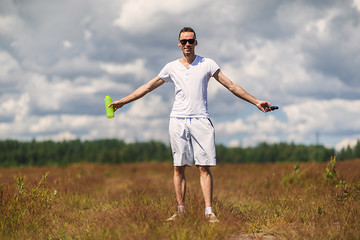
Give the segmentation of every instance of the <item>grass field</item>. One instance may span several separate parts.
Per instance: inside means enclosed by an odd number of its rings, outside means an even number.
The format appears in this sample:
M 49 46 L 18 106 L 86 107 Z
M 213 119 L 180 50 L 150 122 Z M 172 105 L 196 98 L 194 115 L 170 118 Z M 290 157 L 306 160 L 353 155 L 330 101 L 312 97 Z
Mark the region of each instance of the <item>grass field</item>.
M 232 240 L 241 239 L 360 239 L 360 159 L 349 161 L 326 163 L 292 163 L 219 165 L 212 169 L 214 180 L 214 209 L 221 223 L 210 224 L 203 217 L 204 206 L 199 183 L 199 175 L 195 167 L 186 169 L 187 183 L 186 216 L 178 221 L 171 223 L 164 221 L 175 212 L 176 206 L 172 178 L 172 163 L 148 163 L 113 165 L 78 164 L 62 167 L 20 168 L 0 169 L 0 194 L 1 220 L 0 239 L 228 239 Z

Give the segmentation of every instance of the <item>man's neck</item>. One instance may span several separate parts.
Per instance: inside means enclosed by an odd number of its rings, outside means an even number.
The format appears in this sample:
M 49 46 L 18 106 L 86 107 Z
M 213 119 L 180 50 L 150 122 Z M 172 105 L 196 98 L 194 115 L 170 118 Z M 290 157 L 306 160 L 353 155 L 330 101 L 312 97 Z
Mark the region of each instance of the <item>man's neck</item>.
M 183 55 L 183 56 L 180 60 L 181 63 L 187 67 L 191 65 L 194 60 L 195 60 L 196 56 L 197 55 L 193 54 L 191 55 Z

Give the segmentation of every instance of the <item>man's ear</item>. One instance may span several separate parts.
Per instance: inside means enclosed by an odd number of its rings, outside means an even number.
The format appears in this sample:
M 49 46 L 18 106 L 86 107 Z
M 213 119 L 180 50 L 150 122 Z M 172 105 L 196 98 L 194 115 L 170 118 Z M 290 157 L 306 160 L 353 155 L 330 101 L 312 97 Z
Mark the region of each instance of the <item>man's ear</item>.
M 181 47 L 181 44 L 178 40 L 178 47 Z
M 199 45 L 198 44 L 198 41 L 196 39 L 195 41 L 195 46 Z

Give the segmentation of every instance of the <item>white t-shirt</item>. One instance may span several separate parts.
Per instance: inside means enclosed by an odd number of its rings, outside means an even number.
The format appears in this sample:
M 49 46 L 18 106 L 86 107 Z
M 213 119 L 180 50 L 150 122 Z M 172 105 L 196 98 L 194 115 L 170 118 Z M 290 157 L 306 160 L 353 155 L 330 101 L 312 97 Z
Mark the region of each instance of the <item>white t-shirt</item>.
M 160 72 L 158 76 L 166 82 L 171 82 L 175 84 L 175 99 L 170 117 L 208 117 L 207 98 L 207 93 L 208 81 L 219 68 L 219 66 L 212 59 L 196 56 L 196 57 L 192 64 L 187 69 L 178 59 L 167 64 Z

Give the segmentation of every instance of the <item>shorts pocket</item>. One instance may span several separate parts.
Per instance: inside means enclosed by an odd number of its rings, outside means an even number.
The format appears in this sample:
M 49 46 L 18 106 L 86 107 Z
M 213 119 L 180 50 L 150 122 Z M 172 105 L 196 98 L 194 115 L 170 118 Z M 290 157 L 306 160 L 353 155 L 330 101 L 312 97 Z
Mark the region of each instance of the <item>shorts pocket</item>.
M 211 125 L 212 127 L 213 129 L 214 127 L 214 126 L 210 118 L 207 118 L 207 119 Z

